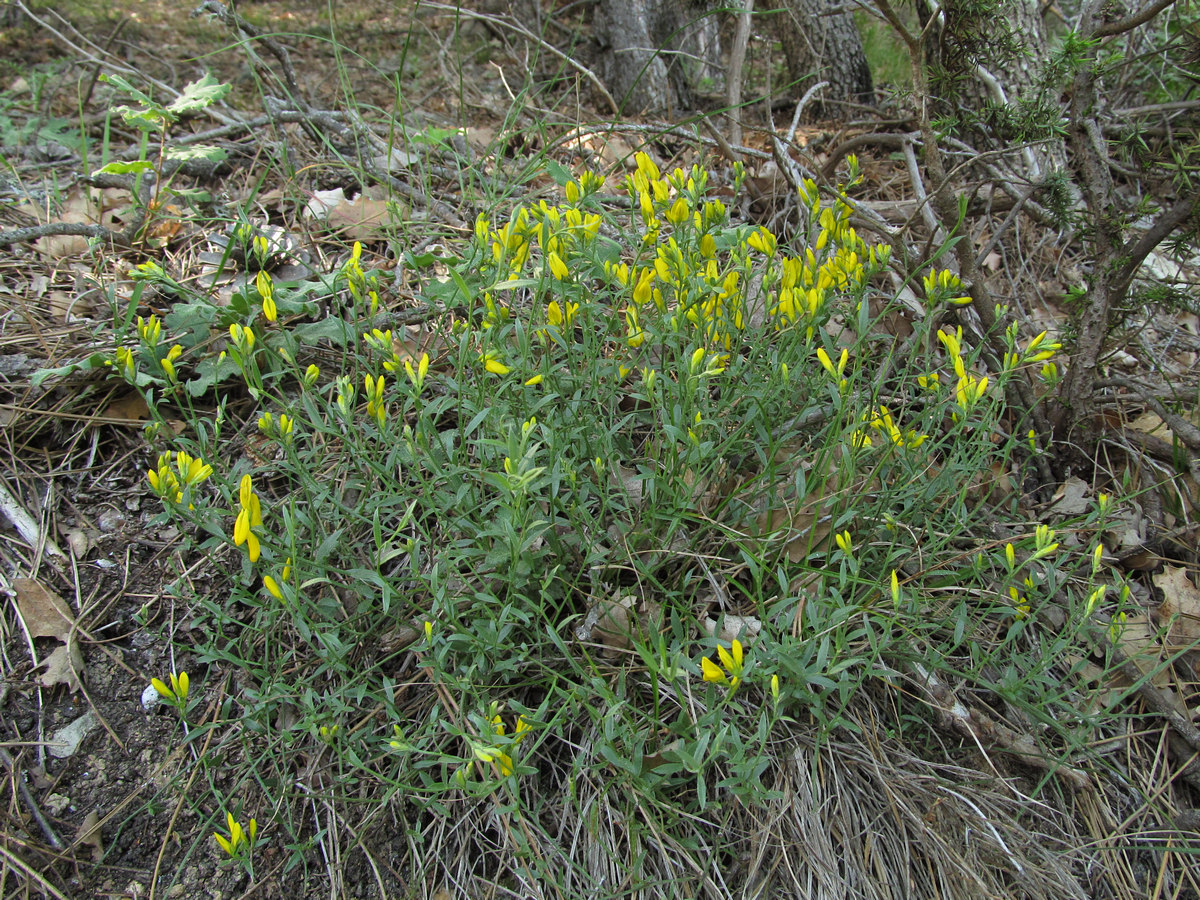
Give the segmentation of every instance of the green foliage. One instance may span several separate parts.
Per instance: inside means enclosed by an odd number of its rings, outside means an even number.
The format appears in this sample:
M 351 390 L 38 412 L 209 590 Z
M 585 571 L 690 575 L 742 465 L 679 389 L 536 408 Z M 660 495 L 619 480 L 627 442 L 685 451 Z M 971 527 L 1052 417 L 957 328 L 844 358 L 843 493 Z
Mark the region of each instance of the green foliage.
M 231 562 L 232 594 L 195 596 L 202 661 L 232 664 L 243 674 L 227 720 L 240 722 L 249 756 L 282 767 L 291 747 L 318 744 L 336 754 L 344 786 L 366 778 L 402 792 L 430 815 L 448 815 L 457 798 L 498 796 L 520 809 L 523 781 L 544 764 L 566 767 L 572 780 L 601 765 L 640 802 L 700 814 L 722 793 L 756 804 L 773 796 L 765 776 L 774 729 L 803 718 L 827 732 L 858 727 L 846 711 L 867 684 L 887 684 L 911 662 L 934 670 L 965 654 L 980 654 L 971 677 L 1048 722 L 1064 698 L 1051 669 L 1092 612 L 1073 599 L 1073 627 L 1047 638 L 1032 626 L 1040 606 L 1091 593 L 1094 581 L 1046 534 L 1010 522 L 1011 542 L 980 542 L 964 554 L 982 509 L 1003 510 L 1010 477 L 1031 453 L 1022 436 L 1002 437 L 1005 380 L 1033 365 L 1052 381 L 1055 344 L 1008 335 L 1003 372 L 983 378 L 963 330 L 922 322 L 904 354 L 879 326 L 901 310 L 871 286 L 890 258 L 854 233 L 845 194 L 859 178 L 853 157 L 847 181 L 827 204 L 810 181 L 801 195 L 805 221 L 790 246 L 765 229 L 733 224 L 700 165 L 663 175 L 645 153 L 620 187 L 630 211 L 620 213 L 601 176 L 547 164 L 563 195 L 478 218 L 473 239 L 447 256 L 408 256 L 436 313 L 424 352 L 387 328 L 386 275 L 364 269 L 359 246 L 333 279 L 279 283 L 260 270 L 254 286 L 221 308 L 147 264 L 137 274 L 177 300 L 164 320 L 138 318 L 110 365 L 147 398 L 158 457 L 150 485 L 204 553 Z M 927 303 L 948 315 L 969 300 L 952 274 L 931 269 L 923 279 Z M 410 653 L 428 674 L 429 689 L 400 702 L 394 673 Z M 709 590 L 740 615 L 705 629 L 695 593 Z M 255 456 L 228 452 L 243 416 L 258 420 Z M 318 296 L 345 302 L 345 317 L 314 320 Z M 300 826 L 281 820 L 290 845 L 300 846 Z M 938 529 L 914 534 L 912 521 L 939 522 Z M 166 424 L 177 418 L 190 426 L 177 438 Z M 583 740 L 587 753 L 560 754 Z

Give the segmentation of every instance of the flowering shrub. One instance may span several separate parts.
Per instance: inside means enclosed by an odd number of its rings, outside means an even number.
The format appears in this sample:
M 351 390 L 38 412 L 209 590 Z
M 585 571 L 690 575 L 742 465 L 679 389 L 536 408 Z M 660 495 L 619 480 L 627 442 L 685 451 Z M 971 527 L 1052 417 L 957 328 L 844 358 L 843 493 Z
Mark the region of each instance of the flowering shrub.
M 1035 636 L 1036 611 L 1068 589 L 1081 628 L 1105 600 L 1090 554 L 1066 554 L 1053 533 L 1005 519 L 1005 540 L 975 541 L 976 510 L 1002 516 L 1034 449 L 1009 421 L 1004 387 L 1018 369 L 1037 366 L 1049 380 L 1057 345 L 1043 333 L 1027 341 L 1008 326 L 1004 359 L 983 358 L 960 281 L 950 271 L 898 272 L 887 247 L 866 242 L 851 224 L 857 164 L 829 195 L 806 181 L 793 236 L 734 222 L 701 165 L 664 174 L 644 152 L 629 175 L 611 185 L 593 171 L 562 178 L 560 197 L 481 216 L 453 256 L 406 255 L 428 309 L 420 339 L 398 322 L 397 293 L 357 246 L 336 274 L 320 282 L 284 283 L 262 272 L 224 309 L 189 294 L 164 318 L 141 319 L 111 360 L 113 372 L 145 393 L 158 460 L 147 479 L 168 515 L 191 524 L 197 545 L 235 568 L 232 595 L 194 597 L 212 624 L 206 659 L 236 662 L 254 686 L 240 701 L 248 741 L 272 728 L 285 694 L 294 735 L 427 799 L 455 792 L 514 791 L 545 736 L 594 723 L 593 751 L 605 760 L 654 759 L 624 766 L 622 776 L 646 791 L 690 783 L 702 809 L 711 772 L 721 766 L 727 787 L 748 796 L 761 793 L 761 754 L 773 723 L 802 709 L 828 729 L 867 679 L 891 683 L 897 666 L 927 650 L 926 666 L 981 644 L 1024 655 L 1021 678 L 1003 686 L 1015 703 L 1044 704 L 1043 676 L 1073 633 Z M 597 651 L 637 661 L 651 687 L 620 697 L 603 676 Z M 430 689 L 401 705 L 392 673 L 404 654 L 415 653 Z M 887 299 L 904 279 L 925 287 L 925 316 Z M 755 631 L 703 626 L 716 607 L 756 622 Z M 344 301 L 345 315 L 319 321 L 314 315 L 316 296 Z M 220 846 L 236 857 L 246 835 L 231 825 Z M 278 695 L 265 687 L 282 679 L 299 685 Z M 189 426 L 177 438 L 167 424 L 177 417 Z

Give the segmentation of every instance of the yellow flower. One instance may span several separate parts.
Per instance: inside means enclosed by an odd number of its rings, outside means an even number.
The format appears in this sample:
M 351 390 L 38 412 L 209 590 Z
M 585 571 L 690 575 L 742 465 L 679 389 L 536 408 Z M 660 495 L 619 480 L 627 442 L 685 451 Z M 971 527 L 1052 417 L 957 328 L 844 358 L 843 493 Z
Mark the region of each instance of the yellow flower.
M 250 354 L 253 349 L 255 342 L 255 336 L 252 329 L 248 327 L 244 327 L 237 323 L 232 323 L 229 329 L 230 338 L 239 352 L 246 356 Z
M 284 600 L 284 596 L 281 588 L 278 582 L 270 575 L 263 576 L 263 583 L 268 592 L 278 600 Z
M 632 306 L 626 308 L 625 314 L 627 329 L 627 336 L 626 340 L 629 346 L 633 348 L 639 347 L 645 341 L 645 333 L 641 327 L 639 322 L 637 308 Z
M 555 280 L 561 281 L 569 276 L 569 269 L 564 261 L 558 253 L 551 251 L 548 256 L 548 263 L 551 273 Z
M 152 315 L 145 322 L 141 316 L 137 317 L 137 326 L 139 334 L 145 346 L 151 350 L 155 348 L 159 342 L 161 331 L 161 322 L 157 316 Z
M 231 813 L 227 812 L 227 826 L 229 833 L 228 839 L 218 832 L 214 832 L 214 837 L 223 851 L 231 857 L 239 855 L 244 847 L 246 852 L 251 851 L 256 841 L 257 827 L 256 819 L 251 818 L 248 824 L 248 828 L 244 830 L 240 823 L 236 821 Z
M 679 197 L 665 214 L 667 221 L 676 227 L 687 221 L 690 216 L 690 210 L 686 201 L 683 197 Z
M 852 556 L 852 538 L 850 532 L 847 530 L 841 533 L 835 534 L 835 541 L 837 545 L 847 557 Z
M 777 244 L 776 237 L 769 230 L 764 227 L 760 227 L 747 239 L 747 245 L 752 248 L 758 250 L 769 257 L 774 254 L 776 249 Z
M 132 352 L 128 347 L 119 347 L 115 352 L 115 365 L 127 381 L 131 383 L 136 383 L 136 362 Z
M 386 419 L 386 402 L 384 396 L 386 385 L 384 377 L 381 375 L 374 379 L 369 375 L 365 375 L 365 386 L 368 403 L 367 408 L 368 415 L 375 419 L 379 428 L 383 429 Z
M 179 705 L 186 703 L 189 689 L 189 678 L 186 672 L 181 672 L 177 674 L 173 673 L 169 675 L 170 687 L 158 678 L 152 678 L 151 684 L 164 700 Z
M 254 492 L 251 475 L 246 473 L 241 480 L 239 493 L 240 509 L 235 522 L 234 533 L 235 547 L 246 543 L 249 558 L 252 563 L 257 562 L 261 551 L 260 541 L 252 529 L 262 525 L 261 503 L 258 495 Z
M 1035 529 L 1035 550 L 1034 559 L 1038 559 L 1051 554 L 1058 548 L 1059 544 L 1054 542 L 1055 532 L 1054 530 L 1045 525 L 1038 525 Z
M 1111 640 L 1114 644 L 1118 642 L 1123 632 L 1127 622 L 1127 616 L 1125 612 L 1120 612 L 1110 620 L 1109 635 Z
M 707 656 L 701 659 L 702 674 L 705 681 L 730 685 L 730 689 L 736 689 L 741 680 L 744 667 L 744 652 L 741 642 L 735 639 L 732 643 L 731 650 L 727 650 L 722 646 L 718 646 L 717 650 L 721 665 L 717 665 Z
M 987 388 L 989 379 L 985 377 L 978 379 L 969 375 L 964 375 L 959 378 L 956 388 L 956 397 L 959 407 L 965 412 L 969 412 L 983 397 Z
M 1008 592 L 1013 604 L 1014 611 L 1017 619 L 1022 620 L 1027 619 L 1031 612 L 1031 606 L 1028 600 L 1025 596 L 1021 595 L 1016 587 L 1009 587 Z
M 203 482 L 213 474 L 212 466 L 206 464 L 198 457 L 193 457 L 185 451 L 178 451 L 176 455 L 176 465 L 183 483 L 187 485 L 193 485 Z
M 264 315 L 268 321 L 273 322 L 277 321 L 277 308 L 273 294 L 273 285 L 271 277 L 265 270 L 260 270 L 256 277 L 256 288 L 260 296 Z
M 415 370 L 410 360 L 405 360 L 404 363 L 405 372 L 413 386 L 419 392 L 422 390 L 424 381 L 428 372 L 430 364 L 430 359 L 428 353 L 423 353 L 421 358 Z
M 161 365 L 170 383 L 175 384 L 178 380 L 177 373 L 174 364 L 175 360 L 182 354 L 183 350 L 181 345 L 175 344 L 168 352 L 165 358 L 161 361 Z
M 579 304 L 568 301 L 565 302 L 565 308 L 556 301 L 551 301 L 547 308 L 547 318 L 550 325 L 561 328 L 570 327 L 579 308 Z
M 524 381 L 524 386 L 535 386 L 542 383 L 544 376 L 541 372 Z
M 483 354 L 482 358 L 486 371 L 499 375 L 505 375 L 512 371 L 510 367 L 501 362 L 498 351 L 488 351 Z

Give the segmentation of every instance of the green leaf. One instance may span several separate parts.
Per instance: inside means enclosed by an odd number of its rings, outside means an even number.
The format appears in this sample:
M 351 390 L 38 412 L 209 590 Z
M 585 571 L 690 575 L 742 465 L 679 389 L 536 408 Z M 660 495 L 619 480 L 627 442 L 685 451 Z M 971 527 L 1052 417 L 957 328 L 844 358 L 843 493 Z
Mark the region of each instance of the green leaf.
M 574 180 L 572 172 L 567 168 L 553 159 L 547 158 L 545 162 L 547 172 L 560 187 L 564 186 Z
M 219 82 L 211 73 L 207 73 L 204 77 L 185 86 L 180 96 L 173 101 L 167 109 L 175 117 L 198 111 L 207 107 L 228 94 L 231 89 L 231 85 Z
M 60 367 L 45 369 L 40 369 L 33 373 L 30 380 L 33 387 L 39 387 L 47 380 L 53 378 L 63 378 L 76 372 L 97 370 L 107 368 L 109 357 L 102 353 L 94 353 L 86 358 L 68 363 Z
M 322 565 L 330 558 L 340 542 L 343 534 L 344 529 L 339 528 L 326 537 L 318 547 L 315 552 L 313 557 L 314 561 L 317 565 Z
M 196 367 L 196 376 L 186 382 L 185 386 L 189 395 L 195 398 L 203 396 L 217 384 L 239 373 L 240 369 L 235 361 L 230 356 L 221 361 L 218 356 L 209 356 L 198 363 Z
M 127 123 L 144 131 L 151 131 L 159 129 L 170 122 L 169 116 L 159 108 L 151 109 L 142 109 L 126 106 L 121 106 L 113 110 L 122 116 Z
M 98 170 L 95 174 L 117 174 L 119 175 L 144 173 L 153 169 L 153 164 L 145 159 L 131 162 L 110 162 Z
M 355 336 L 345 321 L 336 316 L 330 316 L 324 320 L 296 325 L 292 329 L 292 334 L 300 345 L 314 345 L 322 341 L 328 341 L 339 347 L 352 346 Z
M 162 110 L 162 107 L 120 75 L 114 74 L 102 74 L 99 79 L 105 83 L 111 84 L 123 93 L 147 107 Z
M 166 159 L 184 162 L 192 160 L 204 160 L 215 163 L 224 161 L 228 156 L 227 150 L 219 147 L 203 146 L 168 149 L 164 155 Z
M 178 334 L 176 341 L 188 349 L 209 337 L 209 333 L 218 318 L 219 310 L 210 303 L 204 302 L 176 304 L 164 318 L 164 325 L 169 331 Z

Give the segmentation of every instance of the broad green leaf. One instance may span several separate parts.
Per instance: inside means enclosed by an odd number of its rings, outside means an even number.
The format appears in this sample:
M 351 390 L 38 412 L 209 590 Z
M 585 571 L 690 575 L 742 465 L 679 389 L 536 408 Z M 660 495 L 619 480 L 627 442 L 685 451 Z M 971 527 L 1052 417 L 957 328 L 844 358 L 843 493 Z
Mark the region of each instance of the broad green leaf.
M 207 146 L 196 146 L 198 147 L 178 148 L 168 149 L 164 155 L 166 159 L 183 162 L 191 160 L 206 160 L 214 163 L 224 161 L 228 155 L 227 151 L 223 148 Z
M 94 353 L 88 357 L 68 363 L 59 367 L 38 370 L 31 375 L 30 382 L 35 387 L 39 387 L 48 379 L 65 377 L 76 372 L 89 371 L 108 368 L 109 357 L 102 353 Z
M 123 93 L 147 107 L 162 110 L 161 106 L 150 97 L 121 76 L 116 74 L 102 74 L 99 79 L 105 83 L 111 84 Z
M 167 109 L 175 117 L 201 110 L 225 96 L 231 89 L 230 85 L 219 82 L 211 73 L 207 73 L 204 77 L 185 86 L 180 96 L 171 103 Z
M 567 168 L 553 159 L 547 158 L 545 162 L 547 172 L 560 187 L 564 186 L 574 180 L 572 172 Z
M 153 169 L 153 164 L 145 160 L 137 160 L 139 161 L 127 162 L 114 161 L 107 164 L 98 170 L 95 174 L 127 174 L 144 173 Z

